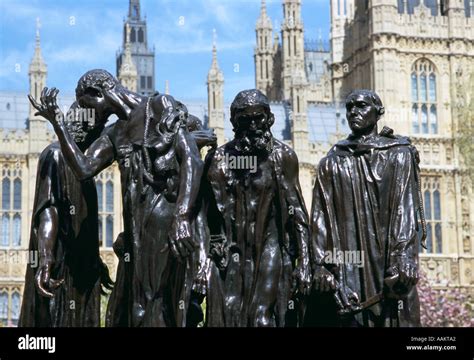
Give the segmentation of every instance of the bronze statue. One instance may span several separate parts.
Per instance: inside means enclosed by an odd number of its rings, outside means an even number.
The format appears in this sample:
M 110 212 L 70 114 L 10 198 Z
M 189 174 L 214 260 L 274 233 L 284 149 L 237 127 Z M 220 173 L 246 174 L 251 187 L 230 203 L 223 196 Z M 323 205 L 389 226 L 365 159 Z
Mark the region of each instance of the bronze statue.
M 76 178 L 66 162 L 59 143 L 55 142 L 47 147 L 41 154 L 39 158 L 36 182 L 36 191 L 33 209 L 29 250 L 39 253 L 39 265 L 29 264 L 26 272 L 24 293 L 19 325 L 25 327 L 71 327 L 100 326 L 100 302 L 101 284 L 110 290 L 112 283 L 108 274 L 108 269 L 99 256 L 98 211 L 96 187 L 93 178 L 81 181 Z M 77 116 L 79 107 L 75 102 L 68 112 L 70 120 L 66 123 L 71 139 L 82 152 L 99 136 L 104 126 L 102 121 L 91 122 Z M 44 90 L 41 96 L 43 102 L 47 94 Z M 38 104 L 30 97 L 30 101 L 38 108 Z M 39 115 L 46 115 L 40 110 Z
M 208 272 L 207 307 L 207 326 L 243 327 L 248 326 L 269 327 L 295 325 L 295 313 L 301 307 L 303 298 L 311 284 L 311 272 L 308 253 L 309 223 L 298 179 L 298 160 L 294 151 L 272 136 L 271 127 L 274 121 L 267 97 L 257 90 L 248 90 L 238 93 L 231 106 L 231 120 L 235 135 L 234 139 L 209 154 L 206 159 L 207 183 L 207 216 L 210 232 L 210 263 L 200 269 Z
M 418 271 L 419 232 L 424 235 L 424 226 L 422 200 L 420 195 L 419 156 L 407 137 L 397 136 L 386 126 L 378 133 L 377 122 L 384 113 L 384 108 L 378 95 L 369 90 L 356 90 L 349 95 L 346 101 L 347 119 L 352 132 L 347 139 L 338 142 L 320 162 L 314 188 L 311 224 L 312 234 L 311 250 L 314 281 L 313 292 L 307 313 L 307 325 L 392 327 L 397 326 L 420 326 L 418 297 L 416 287 Z
M 145 97 L 125 89 L 114 77 L 104 70 L 92 70 L 82 76 L 76 89 L 76 100 L 83 108 L 93 108 L 100 118 L 107 118 L 114 113 L 119 118 L 114 124 L 105 129 L 103 133 L 89 148 L 86 155 L 77 147 L 61 122 L 51 115 L 58 111 L 55 99 L 57 92 L 53 90 L 48 92 L 39 106 L 44 109 L 45 117 L 51 122 L 59 140 L 64 157 L 76 176 L 82 180 L 91 178 L 117 160 L 120 170 L 122 187 L 124 230 L 114 247 L 121 256 L 116 282 L 108 305 L 106 326 L 185 326 L 187 312 L 196 268 L 195 249 L 200 245 L 195 235 L 203 233 L 197 229 L 195 204 L 198 194 L 203 166 L 197 144 L 215 141 L 209 132 L 203 131 L 192 136 L 187 128 L 188 115 L 185 107 L 171 96 L 158 94 L 150 97 Z

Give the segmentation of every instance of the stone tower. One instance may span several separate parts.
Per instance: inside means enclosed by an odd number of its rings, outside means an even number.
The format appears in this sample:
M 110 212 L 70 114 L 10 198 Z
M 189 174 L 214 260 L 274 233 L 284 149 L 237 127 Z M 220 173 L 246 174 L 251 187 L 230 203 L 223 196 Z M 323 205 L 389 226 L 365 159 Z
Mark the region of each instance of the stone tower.
M 291 90 L 293 73 L 296 71 L 299 72 L 302 68 L 304 72 L 304 43 L 303 24 L 301 16 L 301 0 L 284 0 L 283 5 L 284 18 L 281 29 L 282 53 L 281 52 L 282 66 L 282 82 L 283 98 L 288 100 L 291 96 Z
M 217 59 L 216 37 L 216 33 L 214 29 L 213 37 L 212 60 L 211 67 L 208 73 L 207 81 L 208 97 L 208 114 L 209 118 L 208 127 L 214 129 L 217 137 L 218 144 L 220 145 L 224 144 L 224 95 L 223 91 L 224 85 L 224 79 L 223 72 L 220 70 Z
M 130 27 L 130 42 L 131 56 L 137 71 L 137 92 L 144 95 L 152 95 L 155 91 L 155 54 L 154 49 L 150 49 L 148 44 L 147 27 L 146 18 L 142 19 L 141 15 L 140 0 L 129 0 L 129 10 L 127 18 L 124 23 L 123 34 L 123 44 L 122 49 L 118 52 L 116 60 L 117 68 L 117 76 L 120 76 L 120 70 L 125 58 L 125 54 L 127 39 L 127 27 Z
M 272 92 L 274 72 L 273 71 L 275 49 L 273 45 L 273 29 L 271 20 L 267 14 L 266 5 L 266 0 L 261 0 L 261 12 L 256 24 L 256 46 L 254 55 L 255 59 L 256 88 L 265 94 L 270 97 L 270 93 Z

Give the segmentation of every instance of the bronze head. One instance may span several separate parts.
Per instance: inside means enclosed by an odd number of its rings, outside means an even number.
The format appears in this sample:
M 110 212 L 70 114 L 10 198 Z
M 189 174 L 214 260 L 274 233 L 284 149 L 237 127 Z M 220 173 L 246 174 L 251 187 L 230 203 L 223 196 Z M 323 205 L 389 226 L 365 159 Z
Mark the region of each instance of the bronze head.
M 350 93 L 346 100 L 346 117 L 353 134 L 358 135 L 369 134 L 376 126 L 378 121 L 384 113 L 385 110 L 379 96 L 375 92 L 368 90 L 355 90 Z

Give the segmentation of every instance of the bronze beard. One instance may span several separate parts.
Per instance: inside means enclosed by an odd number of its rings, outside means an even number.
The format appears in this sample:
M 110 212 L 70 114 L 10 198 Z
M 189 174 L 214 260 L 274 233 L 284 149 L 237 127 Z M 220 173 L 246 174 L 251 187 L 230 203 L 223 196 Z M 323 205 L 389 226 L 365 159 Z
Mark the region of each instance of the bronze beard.
M 239 129 L 237 124 L 237 128 L 234 128 L 236 145 L 235 148 L 240 152 L 246 154 L 250 154 L 264 152 L 262 151 L 270 152 L 272 148 L 272 142 L 273 136 L 271 132 L 269 127 L 265 125 L 261 128 L 254 130 L 246 129 L 248 130 Z

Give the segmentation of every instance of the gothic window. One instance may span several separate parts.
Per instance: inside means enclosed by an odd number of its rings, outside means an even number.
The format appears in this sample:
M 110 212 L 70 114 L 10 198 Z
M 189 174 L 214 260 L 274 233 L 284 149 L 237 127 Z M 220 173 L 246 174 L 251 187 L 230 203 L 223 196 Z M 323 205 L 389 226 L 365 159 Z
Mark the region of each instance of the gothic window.
M 141 89 L 145 89 L 146 87 L 146 76 L 140 76 L 140 87 Z
M 144 33 L 142 28 L 139 28 L 138 33 L 138 41 L 139 43 L 143 43 L 144 41 Z
M 411 117 L 412 125 L 412 133 L 417 134 L 438 134 L 438 128 L 437 99 L 436 78 L 435 67 L 431 62 L 425 59 L 419 60 L 413 65 L 411 75 L 411 85 L 412 113 Z
M 130 42 L 132 43 L 136 42 L 136 33 L 135 28 L 132 28 L 130 32 Z
M 21 208 L 21 180 L 18 178 L 14 180 L 14 198 L 13 209 L 16 210 L 20 210 Z
M 99 217 L 98 225 L 99 237 L 99 244 L 102 245 L 103 243 L 103 235 L 102 220 L 100 214 Z
M 4 177 L 2 181 L 2 209 L 5 210 L 10 210 L 10 195 L 11 190 L 10 188 L 11 182 L 9 177 Z
M 22 187 L 21 172 L 19 159 L 15 165 L 7 162 L 3 164 L 1 186 L 0 226 L 1 230 L 0 237 L 0 246 L 7 247 L 13 246 L 18 248 L 21 244 L 21 233 Z
M 114 229 L 114 195 L 113 172 L 112 170 L 107 170 L 98 175 L 96 182 L 98 198 L 99 224 L 98 228 L 99 234 L 99 241 L 102 246 L 111 247 L 113 243 Z
M 106 246 L 108 247 L 112 247 L 113 243 L 113 217 L 110 215 L 108 215 L 106 219 Z
M 412 128 L 414 133 L 418 133 L 419 131 L 418 111 L 418 106 L 415 104 L 413 104 L 412 109 Z
M 114 206 L 113 199 L 113 185 L 112 181 L 108 181 L 106 184 L 106 211 L 109 212 L 113 212 L 113 204 Z
M 153 88 L 152 83 L 152 76 L 147 76 L 147 87 L 148 89 L 152 89 Z
M 15 247 L 19 247 L 21 244 L 21 218 L 20 214 L 15 214 L 13 217 L 13 232 L 12 245 Z
M 98 202 L 98 211 L 101 212 L 103 211 L 103 204 L 101 200 L 102 200 L 103 196 L 103 186 L 101 181 L 97 181 L 96 186 L 97 190 Z
M 431 11 L 431 15 L 433 16 L 437 16 L 438 14 L 438 4 L 439 0 L 424 0 L 424 5 L 430 9 Z
M 3 326 L 7 325 L 8 317 L 8 294 L 4 289 L 0 294 L 0 325 L 4 325 Z
M 132 17 L 134 18 L 138 18 L 138 7 L 137 5 L 133 5 L 132 10 Z
M 466 17 L 473 17 L 474 15 L 474 0 L 464 0 L 465 7 L 465 11 Z
M 426 241 L 427 249 L 422 251 L 426 253 L 442 253 L 443 248 L 442 243 L 442 233 L 441 210 L 441 197 L 439 187 L 439 179 L 434 177 L 425 177 L 423 180 L 423 198 L 424 202 L 425 218 L 427 226 L 427 236 Z
M 1 246 L 5 247 L 9 246 L 10 238 L 10 219 L 9 214 L 5 213 L 2 215 L 1 222 L 1 227 L 2 231 L 1 236 Z
M 12 293 L 11 319 L 12 325 L 17 326 L 18 324 L 19 317 L 20 313 L 20 302 L 21 304 L 20 298 L 20 294 L 16 291 Z
M 409 14 L 413 14 L 416 7 L 420 5 L 420 0 L 407 0 L 407 11 L 405 11 Z

